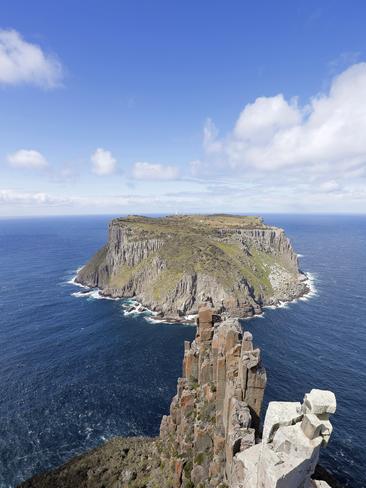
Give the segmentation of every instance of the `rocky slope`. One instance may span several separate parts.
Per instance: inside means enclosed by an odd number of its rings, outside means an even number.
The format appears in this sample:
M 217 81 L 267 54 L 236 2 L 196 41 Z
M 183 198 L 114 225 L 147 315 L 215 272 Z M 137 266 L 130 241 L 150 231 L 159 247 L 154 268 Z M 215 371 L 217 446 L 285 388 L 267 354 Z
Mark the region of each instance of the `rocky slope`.
M 305 275 L 299 271 L 297 256 L 282 229 L 265 225 L 260 218 L 223 215 L 197 215 L 154 218 L 133 216 L 113 220 L 110 225 L 108 243 L 77 273 L 76 282 L 89 287 L 98 287 L 102 294 L 114 297 L 133 297 L 145 306 L 165 317 L 175 319 L 197 313 L 199 303 L 210 302 L 218 313 L 223 313 L 233 317 L 246 317 L 261 312 L 261 307 L 291 300 L 308 292 Z
M 185 342 L 182 378 L 178 378 L 177 393 L 171 403 L 170 414 L 162 419 L 159 439 L 114 439 L 103 446 L 73 460 L 52 472 L 36 476 L 22 484 L 21 488 L 98 488 L 315 488 L 330 488 L 326 481 L 315 481 L 311 479 L 318 461 L 320 448 L 327 445 L 332 429 L 328 416 L 336 411 L 336 402 L 333 392 L 314 390 L 306 394 L 302 405 L 298 402 L 271 402 L 265 416 L 262 440 L 259 436 L 259 416 L 267 377 L 260 360 L 260 350 L 254 347 L 251 334 L 243 331 L 237 320 L 229 319 L 223 321 L 208 308 L 200 308 L 196 338 L 192 343 Z

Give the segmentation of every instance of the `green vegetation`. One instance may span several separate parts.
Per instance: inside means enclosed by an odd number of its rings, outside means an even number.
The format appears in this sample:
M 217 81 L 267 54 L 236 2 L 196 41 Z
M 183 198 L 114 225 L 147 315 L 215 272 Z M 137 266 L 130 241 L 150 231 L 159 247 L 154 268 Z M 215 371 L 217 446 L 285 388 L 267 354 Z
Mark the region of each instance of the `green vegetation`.
M 265 301 L 265 297 L 273 297 L 273 291 L 269 277 L 274 264 L 286 267 L 291 267 L 284 257 L 268 244 L 266 248 L 261 242 L 261 231 L 273 229 L 264 224 L 261 218 L 250 216 L 220 215 L 187 215 L 156 218 L 137 216 L 115 219 L 111 224 L 112 235 L 122 236 L 123 244 L 112 239 L 108 245 L 101 249 L 80 273 L 82 282 L 107 289 L 120 290 L 123 296 L 143 295 L 145 304 L 176 303 L 178 309 L 195 289 L 196 278 L 201 284 L 206 282 L 208 291 L 217 288 L 222 295 L 242 300 L 247 296 L 254 298 L 258 303 Z M 123 250 L 123 257 L 118 254 Z M 131 266 L 127 263 L 138 263 Z
M 110 278 L 109 287 L 114 288 L 122 288 L 131 280 L 140 273 L 151 268 L 153 258 L 157 255 L 164 264 L 163 268 L 147 285 L 153 299 L 159 301 L 172 293 L 185 274 L 199 273 L 213 277 L 228 292 L 235 296 L 241 295 L 241 291 L 238 287 L 238 283 L 245 281 L 253 288 L 254 294 L 258 297 L 272 292 L 269 276 L 269 265 L 274 261 L 274 257 L 254 249 L 246 250 L 237 237 L 236 230 L 247 229 L 267 229 L 261 218 L 249 216 L 219 215 L 194 215 L 192 216 L 174 216 L 158 218 L 153 218 L 137 216 L 115 219 L 112 225 L 123 225 L 124 232 L 137 241 L 155 238 L 164 241 L 158 252 L 141 261 L 136 267 L 122 266 Z

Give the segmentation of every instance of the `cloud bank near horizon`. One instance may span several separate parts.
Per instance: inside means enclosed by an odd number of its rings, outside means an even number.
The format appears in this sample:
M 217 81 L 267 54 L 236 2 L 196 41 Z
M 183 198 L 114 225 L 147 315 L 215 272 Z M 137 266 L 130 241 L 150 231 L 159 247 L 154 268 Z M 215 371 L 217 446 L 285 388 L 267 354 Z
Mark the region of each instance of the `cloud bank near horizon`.
M 175 211 L 190 212 L 194 211 L 301 212 L 323 212 L 327 210 L 338 212 L 365 212 L 366 204 L 366 83 L 366 63 L 358 63 L 351 66 L 333 79 L 327 92 L 315 95 L 304 105 L 296 98 L 287 99 L 282 93 L 272 96 L 261 96 L 244 107 L 228 133 L 222 136 L 212 120 L 208 119 L 203 129 L 202 156 L 185 165 L 153 163 L 141 160 L 123 167 L 109 149 L 98 147 L 90 157 L 89 177 L 98 179 L 99 197 L 88 197 L 88 183 L 84 183 L 83 194 L 75 192 L 75 196 L 64 196 L 47 191 L 32 191 L 16 188 L 0 188 L 0 205 L 12 206 L 33 205 L 40 208 L 52 207 L 71 209 L 84 213 L 88 209 L 93 212 L 99 208 L 105 211 L 128 211 L 157 212 Z M 41 152 L 31 149 L 19 149 L 7 156 L 7 164 L 18 170 L 40 170 L 51 166 Z M 117 180 L 131 185 L 129 193 L 111 192 L 110 185 Z M 80 178 L 86 178 L 86 172 Z

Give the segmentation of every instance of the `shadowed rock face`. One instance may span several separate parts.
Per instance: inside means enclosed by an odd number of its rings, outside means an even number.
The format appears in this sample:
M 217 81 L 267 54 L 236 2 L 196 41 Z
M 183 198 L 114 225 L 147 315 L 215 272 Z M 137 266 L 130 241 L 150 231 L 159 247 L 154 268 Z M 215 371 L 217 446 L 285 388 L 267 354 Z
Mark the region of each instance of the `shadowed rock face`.
M 200 216 L 179 216 L 160 218 L 130 217 L 113 220 L 110 225 L 108 242 L 78 273 L 76 281 L 87 286 L 100 288 L 103 294 L 115 297 L 134 297 L 144 305 L 166 317 L 175 318 L 197 313 L 199 303 L 210 302 L 218 313 L 234 317 L 247 317 L 260 312 L 263 305 L 272 305 L 297 298 L 308 291 L 303 274 L 299 271 L 297 257 L 282 229 L 265 225 L 260 218 L 223 215 Z
M 213 308 L 200 307 L 195 341 L 185 343 L 182 377 L 177 381 L 177 393 L 171 401 L 170 414 L 162 418 L 159 439 L 142 438 L 130 439 L 117 438 L 51 472 L 36 476 L 22 484 L 22 488 L 98 488 L 330 488 L 326 482 L 311 480 L 318 460 L 320 446 L 327 446 L 332 428 L 328 417 L 337 410 L 334 393 L 315 389 L 305 395 L 303 402 L 270 402 L 264 423 L 262 440 L 258 435 L 258 423 L 267 377 L 260 360 L 260 350 L 254 347 L 251 334 L 243 331 L 236 318 L 223 320 L 213 313 Z

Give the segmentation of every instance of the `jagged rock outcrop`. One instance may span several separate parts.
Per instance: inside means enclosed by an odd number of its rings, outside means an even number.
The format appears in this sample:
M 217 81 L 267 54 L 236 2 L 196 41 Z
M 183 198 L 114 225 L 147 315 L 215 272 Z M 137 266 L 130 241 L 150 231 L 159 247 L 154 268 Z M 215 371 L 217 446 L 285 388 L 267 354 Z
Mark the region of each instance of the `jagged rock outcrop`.
M 102 294 L 115 297 L 133 297 L 147 307 L 166 317 L 174 319 L 197 313 L 199 303 L 209 301 L 218 313 L 224 313 L 232 317 L 247 317 L 262 311 L 260 307 L 294 299 L 308 292 L 305 275 L 299 271 L 297 256 L 283 230 L 265 225 L 260 218 L 223 215 L 198 216 L 175 216 L 160 218 L 152 218 L 132 216 L 113 220 L 110 225 L 108 242 L 78 273 L 76 281 L 87 286 L 100 288 Z
M 186 341 L 183 368 L 183 377 L 178 380 L 178 391 L 172 402 L 169 416 L 163 417 L 160 434 L 168 453 L 176 452 L 175 461 L 175 487 L 188 486 L 216 487 L 223 486 L 230 475 L 233 458 L 237 452 L 254 445 L 256 432 L 266 381 L 266 373 L 260 362 L 260 350 L 253 347 L 251 334 L 246 332 L 242 336 L 242 329 L 237 319 L 229 319 L 223 322 L 219 321 L 220 317 L 214 315 L 211 308 L 201 308 L 199 315 L 196 338 L 191 345 Z
M 259 436 L 259 418 L 267 377 L 260 359 L 260 350 L 254 347 L 251 333 L 243 331 L 238 321 L 233 319 L 222 320 L 208 306 L 199 309 L 196 339 L 191 343 L 185 342 L 182 377 L 177 381 L 177 393 L 171 402 L 170 414 L 162 418 L 159 439 L 115 439 L 51 472 L 36 476 L 22 484 L 22 488 L 92 488 L 96 487 L 117 488 L 330 488 L 326 482 L 311 479 L 318 461 L 320 447 L 327 445 L 332 429 L 328 416 L 336 411 L 336 401 L 333 392 L 312 389 L 304 398 L 303 404 L 296 402 L 270 402 L 265 418 L 261 440 Z
M 310 479 L 318 462 L 320 446 L 327 446 L 332 429 L 328 416 L 336 411 L 335 395 L 330 391 L 314 390 L 305 395 L 303 404 L 295 402 L 270 402 L 265 418 L 262 441 L 258 438 L 259 416 L 267 379 L 265 369 L 261 366 L 259 349 L 253 347 L 252 334 L 243 331 L 236 320 L 226 320 L 221 323 L 210 308 L 201 308 L 199 315 L 196 337 L 192 344 L 186 343 L 183 366 L 183 377 L 178 380 L 177 394 L 171 402 L 170 415 L 162 418 L 160 437 L 165 447 L 161 455 L 174 474 L 174 488 L 189 487 L 206 488 L 213 487 L 248 488 L 295 488 L 328 487 L 327 483 Z
M 311 477 L 318 463 L 320 447 L 327 446 L 332 429 L 329 417 L 336 409 L 336 401 L 333 392 L 313 389 L 310 393 L 305 395 L 302 406 L 299 402 L 271 402 L 267 410 L 264 425 L 262 441 L 258 444 L 238 453 L 234 459 L 232 467 L 230 484 L 231 488 L 313 488 L 317 487 L 322 488 L 329 486 L 325 481 L 312 480 Z

